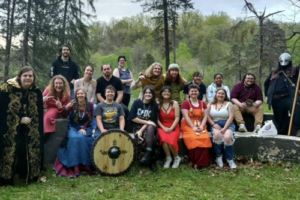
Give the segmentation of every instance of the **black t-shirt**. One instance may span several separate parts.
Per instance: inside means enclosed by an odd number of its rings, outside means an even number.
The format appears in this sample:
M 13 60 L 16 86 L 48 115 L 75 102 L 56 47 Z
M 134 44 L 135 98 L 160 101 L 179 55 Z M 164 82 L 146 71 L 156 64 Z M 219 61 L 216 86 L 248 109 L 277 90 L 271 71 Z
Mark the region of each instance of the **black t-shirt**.
M 141 99 L 136 99 L 132 105 L 128 119 L 129 120 L 131 120 L 137 118 L 145 120 L 150 120 L 154 122 L 156 125 L 158 122 L 158 104 L 154 103 L 154 109 L 153 106 L 150 104 L 144 104 Z
M 198 85 L 200 89 L 199 96 L 198 95 L 198 100 L 202 100 L 203 99 L 203 95 L 206 95 L 206 85 L 204 83 L 200 83 L 202 84 Z M 188 87 L 192 84 L 194 83 L 192 82 L 191 82 L 185 86 L 184 89 L 183 93 L 188 95 Z
M 103 77 L 101 77 L 97 79 L 97 83 L 96 94 L 99 93 L 101 94 L 102 98 L 106 99 L 105 94 L 105 90 L 108 85 L 112 85 L 117 91 L 123 91 L 122 83 L 120 79 L 114 76 L 113 75 L 109 81 L 108 81 Z M 114 99 L 115 100 L 116 100 L 118 95 L 117 96 L 117 92 Z

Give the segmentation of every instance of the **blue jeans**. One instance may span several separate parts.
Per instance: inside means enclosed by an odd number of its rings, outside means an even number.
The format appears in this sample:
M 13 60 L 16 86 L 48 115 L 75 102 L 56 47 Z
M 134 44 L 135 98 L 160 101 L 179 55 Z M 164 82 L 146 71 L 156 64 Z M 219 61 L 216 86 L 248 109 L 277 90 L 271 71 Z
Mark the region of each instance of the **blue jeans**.
M 215 152 L 217 157 L 222 155 L 222 148 L 226 149 L 225 150 L 226 158 L 228 160 L 232 160 L 234 156 L 233 143 L 232 145 L 226 145 L 224 144 L 224 140 L 223 136 L 222 139 L 221 143 L 218 143 L 216 142 L 214 136 L 213 139 L 213 143 Z M 230 126 L 227 128 L 233 131 L 232 136 L 233 142 L 234 144 L 235 139 L 234 136 L 235 126 L 233 122 L 232 122 Z M 222 120 L 218 121 L 214 121 L 215 124 L 217 124 L 222 128 L 224 127 L 227 121 L 225 120 Z M 213 128 L 212 130 L 212 136 L 213 134 Z

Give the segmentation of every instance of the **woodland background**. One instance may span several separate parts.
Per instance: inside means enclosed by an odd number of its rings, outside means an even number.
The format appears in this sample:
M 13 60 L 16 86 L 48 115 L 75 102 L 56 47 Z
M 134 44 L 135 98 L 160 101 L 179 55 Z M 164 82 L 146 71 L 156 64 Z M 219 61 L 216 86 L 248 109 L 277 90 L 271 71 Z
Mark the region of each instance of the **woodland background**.
M 186 79 L 191 80 L 193 71 L 199 70 L 204 76 L 204 82 L 207 86 L 212 82 L 214 73 L 222 73 L 224 77 L 224 83 L 230 87 L 242 78 L 246 72 L 252 72 L 258 76 L 257 82 L 262 84 L 272 69 L 276 68 L 278 64 L 278 56 L 285 51 L 292 55 L 294 65 L 300 65 L 300 25 L 295 21 L 277 21 L 272 17 L 278 13 L 267 14 L 256 12 L 255 7 L 249 2 L 245 1 L 245 19 L 234 19 L 230 17 L 230 13 L 219 12 L 204 17 L 199 10 L 193 10 L 193 0 L 136 0 L 132 2 L 140 4 L 145 12 L 138 15 L 117 20 L 113 19 L 109 22 L 97 21 L 94 6 L 95 0 L 0 0 L 0 33 L 2 37 L 0 44 L 0 82 L 13 77 L 22 66 L 27 65 L 34 67 L 38 74 L 38 85 L 43 90 L 49 82 L 51 64 L 59 55 L 59 49 L 62 44 L 70 44 L 72 48 L 71 57 L 80 66 L 81 74 L 85 66 L 91 64 L 95 67 L 94 79 L 102 76 L 100 68 L 102 64 L 109 63 L 114 67 L 118 66 L 117 59 L 118 55 L 125 55 L 127 59 L 127 67 L 131 69 L 135 76 L 154 62 L 161 62 L 165 70 L 169 63 L 178 63 L 182 74 Z M 300 0 L 288 0 L 294 6 L 300 12 Z M 88 5 L 94 11 L 88 14 L 83 8 Z

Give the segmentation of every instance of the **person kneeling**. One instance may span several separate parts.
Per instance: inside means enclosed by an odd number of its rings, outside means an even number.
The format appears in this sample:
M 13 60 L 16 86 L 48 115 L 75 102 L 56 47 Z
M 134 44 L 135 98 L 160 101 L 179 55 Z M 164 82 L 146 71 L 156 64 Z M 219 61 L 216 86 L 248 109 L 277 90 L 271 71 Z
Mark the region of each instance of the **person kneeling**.
M 65 118 L 69 116 L 69 123 L 70 127 L 68 133 L 68 137 L 67 146 L 59 149 L 55 163 L 53 168 L 56 172 L 57 176 L 76 177 L 82 173 L 92 175 L 94 173 L 91 167 L 92 163 L 90 156 L 91 152 L 91 148 L 95 139 L 92 136 L 92 128 L 90 124 L 92 121 L 93 111 L 94 107 L 92 102 L 87 101 L 87 96 L 86 91 L 82 88 L 78 88 L 75 92 L 75 99 L 68 103 L 62 110 L 62 116 Z
M 105 92 L 106 99 L 102 102 L 97 105 L 96 112 L 97 125 L 98 129 L 96 130 L 95 135 L 96 136 L 107 133 L 109 129 L 119 129 L 124 132 L 125 122 L 124 113 L 123 109 L 121 105 L 114 101 L 114 98 L 116 94 L 116 89 L 111 85 L 110 85 L 106 87 Z
M 216 91 L 214 99 L 208 106 L 208 111 L 209 115 L 208 120 L 212 127 L 213 143 L 216 155 L 217 156 L 216 161 L 217 165 L 222 168 L 223 166 L 222 153 L 222 149 L 225 148 L 226 158 L 228 163 L 231 169 L 237 168 L 233 160 L 233 146 L 235 126 L 233 122 L 234 114 L 234 109 L 232 103 L 230 102 L 225 89 L 221 88 Z M 224 147 L 222 143 L 223 143 L 224 141 Z
M 157 171 L 156 165 L 155 154 L 156 140 L 157 128 L 158 114 L 157 116 L 158 110 L 158 106 L 155 100 L 155 92 L 153 86 L 150 85 L 145 87 L 142 92 L 142 100 L 140 99 L 135 100 L 131 108 L 128 120 L 132 120 L 133 124 L 133 128 L 137 138 L 141 138 L 145 140 L 146 146 L 146 151 L 145 155 L 141 159 L 140 161 L 142 165 L 149 164 L 150 169 L 153 171 Z

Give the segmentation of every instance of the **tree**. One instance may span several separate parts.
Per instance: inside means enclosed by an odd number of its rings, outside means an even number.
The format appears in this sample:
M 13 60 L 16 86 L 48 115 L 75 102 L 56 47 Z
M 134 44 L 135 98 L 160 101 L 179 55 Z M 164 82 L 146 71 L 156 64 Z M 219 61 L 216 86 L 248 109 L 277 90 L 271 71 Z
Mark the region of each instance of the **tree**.
M 281 12 L 283 12 L 283 10 L 268 14 L 269 15 L 265 15 L 266 7 L 264 10 L 262 14 L 258 14 L 256 10 L 252 4 L 246 0 L 244 0 L 246 4 L 244 8 L 245 8 L 245 10 L 249 9 L 255 16 L 258 19 L 259 23 L 259 38 L 260 42 L 259 55 L 258 75 L 259 75 L 259 85 L 262 86 L 262 68 L 263 50 L 263 26 L 264 20 L 273 15 L 277 14 Z
M 158 13 L 156 19 L 158 19 L 158 23 L 161 15 L 163 15 L 164 36 L 165 48 L 165 52 L 166 68 L 167 70 L 170 62 L 169 51 L 170 53 L 169 40 L 169 14 L 168 10 L 173 8 L 173 13 L 175 13 L 180 8 L 184 10 L 188 9 L 193 7 L 191 1 L 192 0 L 141 0 L 137 0 L 134 2 L 144 2 L 140 5 L 143 7 L 144 12 L 151 12 Z
M 0 9 L 6 14 L 4 19 L 2 16 L 1 19 L 1 33 L 4 33 L 5 41 L 6 42 L 4 56 L 5 57 L 4 62 L 4 80 L 7 80 L 9 77 L 9 68 L 10 64 L 11 50 L 12 38 L 15 34 L 14 35 L 15 17 L 15 13 L 17 0 L 4 0 L 0 5 Z

